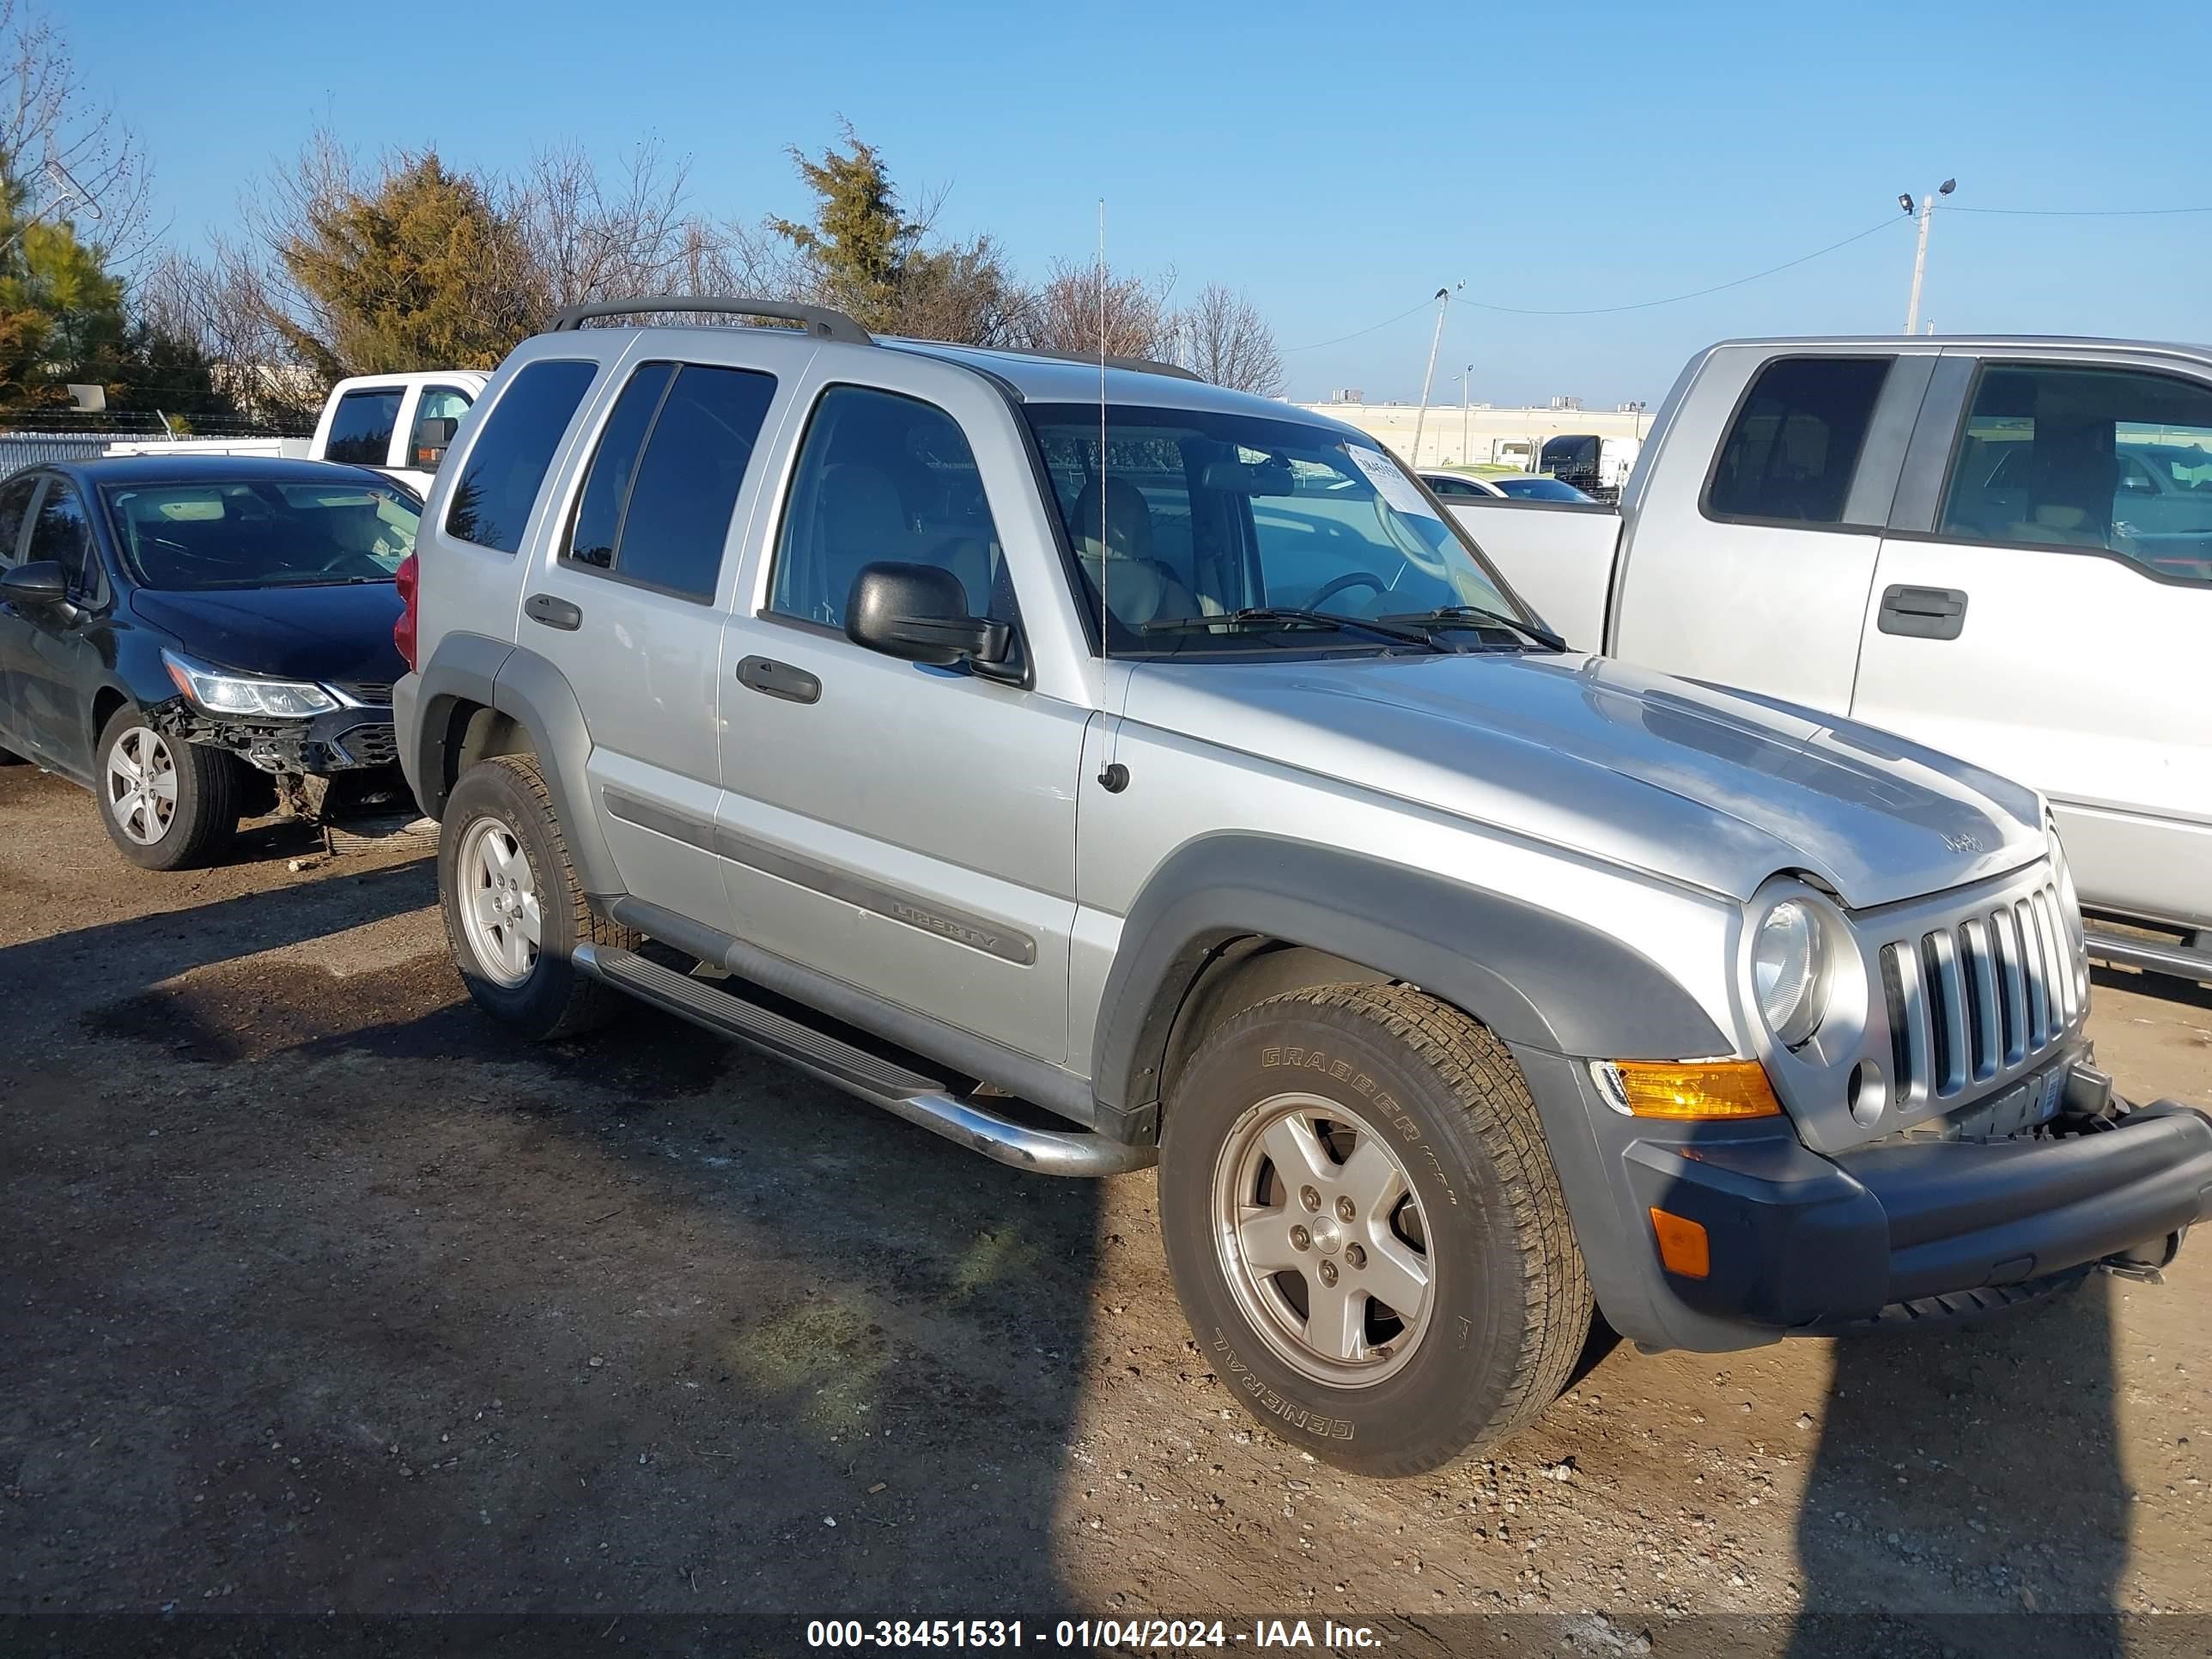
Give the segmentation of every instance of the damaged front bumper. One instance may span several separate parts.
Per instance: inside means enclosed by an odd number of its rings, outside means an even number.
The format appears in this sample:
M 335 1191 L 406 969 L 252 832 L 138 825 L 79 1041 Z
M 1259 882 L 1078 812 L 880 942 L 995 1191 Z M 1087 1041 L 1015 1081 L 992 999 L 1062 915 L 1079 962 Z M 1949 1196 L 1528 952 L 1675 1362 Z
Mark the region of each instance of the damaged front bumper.
M 322 777 L 396 765 L 398 753 L 390 707 L 351 703 L 310 717 L 285 720 L 229 716 L 209 713 L 180 696 L 146 711 L 150 724 L 165 737 L 233 751 L 260 771 L 276 776 Z

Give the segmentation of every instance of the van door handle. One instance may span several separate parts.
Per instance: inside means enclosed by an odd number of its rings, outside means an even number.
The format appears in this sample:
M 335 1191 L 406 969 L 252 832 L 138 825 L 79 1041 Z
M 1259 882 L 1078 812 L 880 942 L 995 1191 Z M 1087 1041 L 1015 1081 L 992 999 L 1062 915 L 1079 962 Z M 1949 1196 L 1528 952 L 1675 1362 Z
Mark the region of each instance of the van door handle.
M 550 593 L 532 594 L 525 602 L 525 611 L 532 620 L 563 631 L 574 631 L 580 628 L 583 617 L 580 606 Z
M 1969 597 L 1963 591 L 1893 585 L 1884 589 L 1878 614 L 1879 631 L 1897 635 L 1947 641 L 1960 638 Z
M 804 704 L 817 703 L 821 694 L 821 681 L 814 675 L 788 664 L 754 654 L 742 659 L 736 671 L 739 681 L 754 690 L 781 699 Z

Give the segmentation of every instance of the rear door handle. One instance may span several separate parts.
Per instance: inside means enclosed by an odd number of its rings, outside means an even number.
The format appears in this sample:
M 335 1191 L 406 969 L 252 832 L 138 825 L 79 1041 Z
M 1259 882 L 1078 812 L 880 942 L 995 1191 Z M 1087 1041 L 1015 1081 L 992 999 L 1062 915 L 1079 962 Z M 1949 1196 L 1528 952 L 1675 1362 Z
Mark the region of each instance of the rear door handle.
M 1897 635 L 1947 641 L 1960 638 L 1969 597 L 1963 591 L 1893 585 L 1884 589 L 1878 614 L 1879 631 Z
M 563 631 L 574 631 L 579 629 L 583 619 L 580 607 L 565 599 L 545 592 L 530 595 L 525 605 L 525 611 L 532 620 Z
M 821 695 L 821 681 L 814 675 L 788 664 L 754 654 L 742 659 L 736 671 L 738 678 L 748 687 L 775 697 L 803 704 L 816 704 Z

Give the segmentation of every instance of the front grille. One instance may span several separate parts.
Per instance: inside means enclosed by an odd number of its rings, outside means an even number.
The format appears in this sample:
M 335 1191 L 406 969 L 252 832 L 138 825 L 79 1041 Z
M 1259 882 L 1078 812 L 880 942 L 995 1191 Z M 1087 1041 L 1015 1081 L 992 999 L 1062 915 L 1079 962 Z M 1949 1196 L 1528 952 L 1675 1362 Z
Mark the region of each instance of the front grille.
M 392 682 L 327 682 L 331 689 L 356 703 L 368 707 L 384 708 L 392 705 L 393 685 Z
M 2076 945 L 2055 885 L 2048 883 L 1959 921 L 1882 946 L 1880 954 L 1898 1103 L 1907 1109 L 1957 1097 L 2039 1058 L 2080 1022 L 2087 1002 L 2087 958 Z
M 391 763 L 398 758 L 395 729 L 390 722 L 357 725 L 337 736 L 331 744 L 359 767 Z

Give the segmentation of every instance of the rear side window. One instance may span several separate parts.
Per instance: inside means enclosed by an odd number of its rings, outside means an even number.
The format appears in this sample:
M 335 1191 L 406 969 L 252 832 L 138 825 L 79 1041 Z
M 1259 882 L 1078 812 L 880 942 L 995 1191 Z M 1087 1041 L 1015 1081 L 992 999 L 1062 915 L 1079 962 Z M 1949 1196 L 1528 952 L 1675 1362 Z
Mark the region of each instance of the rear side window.
M 444 528 L 455 538 L 509 554 L 519 550 L 531 511 L 555 453 L 598 369 L 594 362 L 552 359 L 532 363 L 521 370 L 483 420 L 447 508 Z
M 334 413 L 324 457 L 332 462 L 381 466 L 386 464 L 391 440 L 397 422 L 403 395 L 402 388 L 355 391 L 343 395 Z
M 714 596 L 734 507 L 776 385 L 773 375 L 744 369 L 653 362 L 641 366 L 618 398 L 595 450 L 563 556 L 571 562 L 605 570 L 629 581 L 704 602 Z
M 1762 369 L 1727 434 L 1707 495 L 1706 512 L 1711 519 L 1840 524 L 1872 416 L 1893 359 L 1812 357 L 1778 359 Z

